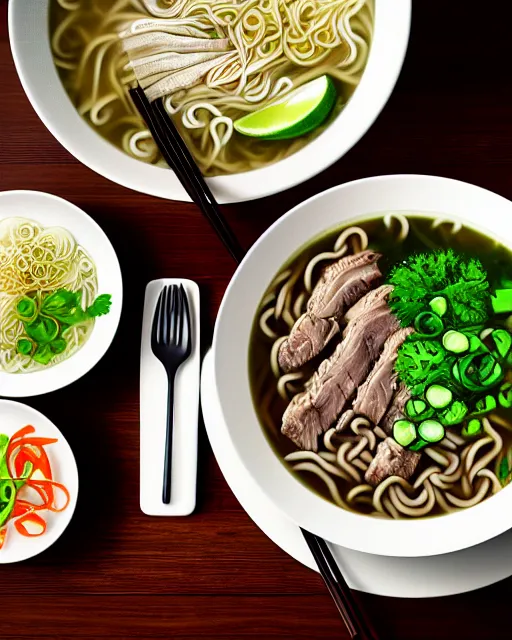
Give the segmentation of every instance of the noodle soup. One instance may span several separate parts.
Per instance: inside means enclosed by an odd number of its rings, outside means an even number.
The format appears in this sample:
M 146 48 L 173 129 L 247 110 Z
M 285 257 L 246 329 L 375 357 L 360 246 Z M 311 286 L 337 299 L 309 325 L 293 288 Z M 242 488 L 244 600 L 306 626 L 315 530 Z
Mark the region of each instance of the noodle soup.
M 111 294 L 98 295 L 98 282 L 96 265 L 86 250 L 75 239 L 69 231 L 61 227 L 44 227 L 35 221 L 19 217 L 0 219 L 0 372 L 11 373 L 28 373 L 45 369 L 57 364 L 75 354 L 88 340 L 94 327 L 95 319 L 110 312 Z
M 217 3 L 213 0 L 180 0 L 175 2 L 150 0 L 81 0 L 71 3 L 60 0 L 50 0 L 50 26 L 53 56 L 65 88 L 78 111 L 100 134 L 134 158 L 153 164 L 163 163 L 152 137 L 131 103 L 127 90 L 135 83 L 134 68 L 123 51 L 122 43 L 128 30 L 139 30 L 137 37 L 146 37 L 138 63 L 146 68 L 148 88 L 167 78 L 169 89 L 163 96 L 164 104 L 205 175 L 233 174 L 261 167 L 289 156 L 303 147 L 329 124 L 349 100 L 365 68 L 373 30 L 373 0 L 321 0 L 312 4 L 308 0 Z M 283 99 L 297 88 L 320 76 L 327 76 L 334 82 L 337 98 L 331 117 L 313 131 L 292 139 L 263 139 L 244 136 L 233 129 L 237 119 Z M 194 46 L 179 39 L 197 40 Z M 189 47 L 190 54 L 180 47 Z
M 287 468 L 309 487 L 342 508 L 364 515 L 386 518 L 416 518 L 442 515 L 473 506 L 507 486 L 512 476 L 512 255 L 497 241 L 455 221 L 421 215 L 389 214 L 330 231 L 306 244 L 281 268 L 261 300 L 250 338 L 249 371 L 254 406 L 267 438 Z

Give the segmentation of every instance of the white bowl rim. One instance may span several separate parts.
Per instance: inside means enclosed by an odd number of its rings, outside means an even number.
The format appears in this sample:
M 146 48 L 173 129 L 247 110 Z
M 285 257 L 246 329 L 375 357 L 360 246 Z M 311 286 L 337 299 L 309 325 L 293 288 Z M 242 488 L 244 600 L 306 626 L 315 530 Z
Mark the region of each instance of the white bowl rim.
M 220 203 L 239 202 L 271 195 L 290 188 L 311 178 L 325 169 L 342 156 L 366 133 L 385 105 L 397 81 L 405 56 L 410 32 L 411 0 L 376 0 L 374 33 L 367 65 L 356 91 L 343 111 L 325 131 L 295 154 L 279 162 L 253 171 L 207 179 L 215 196 Z M 166 199 L 190 200 L 174 174 L 167 169 L 146 164 L 130 157 L 106 141 L 79 116 L 62 86 L 51 56 L 48 25 L 48 12 L 49 0 L 18 0 L 9 4 L 8 22 L 12 53 L 21 83 L 36 113 L 56 139 L 75 157 L 86 166 L 114 182 L 131 189 Z
M 393 210 L 440 213 L 469 222 L 466 214 L 457 214 L 454 210 L 486 211 L 485 219 L 477 219 L 468 223 L 489 235 L 499 237 L 507 246 L 512 247 L 512 203 L 496 193 L 461 181 L 433 176 L 405 174 L 370 177 L 340 185 L 316 195 L 293 208 L 269 228 L 252 247 L 235 273 L 223 298 L 216 322 L 212 349 L 214 360 L 215 381 L 224 423 L 245 469 L 283 513 L 298 525 L 334 543 L 359 551 L 380 555 L 403 557 L 418 557 L 454 552 L 489 540 L 512 527 L 512 487 L 507 487 L 478 505 L 449 515 L 411 520 L 384 520 L 348 512 L 321 498 L 294 477 L 272 450 L 257 419 L 251 400 L 248 379 L 247 354 L 252 317 L 264 291 L 281 266 L 305 241 L 334 225 L 320 222 L 316 216 L 309 216 L 309 232 L 304 231 L 305 240 L 287 239 L 283 231 L 296 230 L 309 208 L 335 196 L 342 204 L 355 192 L 363 208 L 367 205 L 366 215 Z M 374 207 L 370 205 L 377 196 L 379 200 L 408 198 L 412 202 L 402 207 Z M 339 217 L 340 226 L 365 216 L 361 213 Z M 438 206 L 416 206 L 414 198 L 418 201 L 441 202 Z M 508 215 L 511 222 L 506 227 L 504 214 Z M 244 430 L 235 428 L 236 424 L 244 424 Z M 271 246 L 272 237 L 276 235 L 275 246 Z M 250 431 L 253 436 L 249 439 L 245 434 Z
M 73 217 L 82 228 L 87 228 L 93 233 L 98 244 L 92 247 L 84 243 L 84 249 L 91 255 L 101 255 L 101 260 L 108 264 L 109 278 L 113 285 L 112 291 L 103 291 L 103 293 L 112 293 L 112 304 L 109 314 L 100 319 L 84 345 L 74 354 L 67 359 L 49 368 L 27 373 L 8 373 L 0 370 L 0 394 L 6 397 L 29 397 L 48 393 L 63 388 L 76 381 L 90 371 L 103 357 L 109 348 L 117 332 L 123 304 L 123 285 L 120 265 L 115 251 L 108 237 L 98 224 L 82 209 L 65 199 L 46 192 L 30 190 L 13 190 L 9 191 L 0 191 L 0 206 L 7 199 L 32 199 L 59 208 L 70 217 L 58 224 L 72 232 L 76 240 L 80 243 L 80 239 L 70 229 L 75 223 L 68 220 Z M 100 288 L 106 269 L 98 268 L 98 261 L 96 257 L 95 262 L 98 269 L 98 284 Z M 26 218 L 42 221 L 29 207 L 26 212 Z M 97 325 L 103 320 L 103 328 Z M 0 220 L 6 217 L 0 215 Z

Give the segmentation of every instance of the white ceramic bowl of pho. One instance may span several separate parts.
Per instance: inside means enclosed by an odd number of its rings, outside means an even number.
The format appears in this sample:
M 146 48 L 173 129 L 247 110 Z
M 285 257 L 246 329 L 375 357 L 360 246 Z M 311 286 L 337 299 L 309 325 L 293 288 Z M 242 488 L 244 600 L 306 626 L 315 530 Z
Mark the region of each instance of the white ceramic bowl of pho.
M 18 0 L 9 4 L 9 32 L 13 55 L 19 76 L 29 100 L 43 122 L 59 142 L 81 162 L 112 181 L 141 192 L 170 199 L 184 200 L 189 199 L 176 177 L 167 168 L 135 159 L 153 153 L 147 150 L 152 144 L 137 119 L 126 95 L 117 98 L 107 79 L 118 72 L 109 65 L 110 48 L 119 20 L 139 19 L 141 3 L 117 3 L 120 16 L 109 18 L 110 31 L 104 35 L 97 23 L 93 28 L 102 39 L 81 44 L 81 38 L 88 39 L 90 19 L 85 25 L 78 14 L 81 3 L 61 3 L 67 26 L 61 30 L 56 47 L 63 49 L 59 68 L 63 74 L 85 71 L 85 77 L 90 77 L 80 89 L 84 101 L 81 106 L 82 118 L 64 88 L 54 63 L 48 17 L 51 5 L 57 5 L 57 0 Z M 208 100 L 203 97 L 193 102 L 193 112 L 188 112 L 187 126 L 191 136 L 207 140 L 207 150 L 198 151 L 196 158 L 200 163 L 225 144 L 236 145 L 226 151 L 226 160 L 219 158 L 218 172 L 208 181 L 219 202 L 245 201 L 279 192 L 305 181 L 326 168 L 346 153 L 368 130 L 388 100 L 401 70 L 409 37 L 411 0 L 376 0 L 374 19 L 363 18 L 355 28 L 355 45 L 346 48 L 358 56 L 370 46 L 366 66 L 355 91 L 348 101 L 339 95 L 338 105 L 347 104 L 339 112 L 333 111 L 328 126 L 304 146 L 298 138 L 288 141 L 299 150 L 276 162 L 259 165 L 260 153 L 269 160 L 287 154 L 287 141 L 257 140 L 231 131 L 235 116 L 226 124 L 226 97 L 214 97 L 207 110 L 195 106 Z M 264 95 L 265 104 L 277 101 L 292 85 L 290 79 L 278 77 L 274 74 L 272 81 L 265 75 L 248 75 L 248 98 L 242 107 L 246 111 Z M 336 18 L 338 3 L 326 8 L 334 14 L 328 24 L 339 24 L 334 34 L 327 33 L 331 27 L 321 28 L 322 20 L 310 38 L 315 39 L 318 55 L 325 57 L 329 50 L 321 48 L 322 39 L 343 38 L 351 19 L 344 17 L 347 12 L 374 0 L 347 1 L 339 11 L 346 12 Z M 91 118 L 125 143 L 131 151 L 126 153 L 103 137 L 90 123 Z M 89 59 L 82 63 L 73 58 L 73 52 L 90 44 Z M 352 70 L 339 69 L 339 82 L 350 85 Z M 94 91 L 91 87 L 94 67 L 100 70 L 101 81 Z M 202 135 L 201 122 L 208 115 L 210 133 Z M 368 42 L 358 34 L 367 27 L 374 30 Z M 311 11 L 311 6 L 304 0 L 296 0 L 306 13 Z M 243 155 L 247 161 L 240 172 L 235 165 Z M 233 83 L 226 91 L 234 93 L 235 103 L 239 92 Z M 226 129 L 216 126 L 222 124 L 230 128 L 229 142 L 225 143 Z M 235 10 L 260 10 L 252 4 Z M 233 53 L 236 44 L 226 42 L 227 51 Z M 154 8 L 155 16 L 166 15 L 165 10 Z M 157 3 L 145 0 L 145 5 L 156 7 Z M 110 114 L 119 107 L 119 117 Z M 190 0 L 190 11 L 198 0 Z M 356 68 L 360 61 L 354 60 L 351 69 Z M 309 74 L 310 61 L 304 71 Z M 101 7 L 96 13 L 100 21 Z
M 0 395 L 10 397 L 26 397 L 48 393 L 74 382 L 94 367 L 107 351 L 116 333 L 121 314 L 123 291 L 120 266 L 115 251 L 105 233 L 85 212 L 69 202 L 53 195 L 34 191 L 0 191 Z
M 268 496 L 294 523 L 330 541 L 358 551 L 391 556 L 426 556 L 453 552 L 491 539 L 512 526 L 512 489 L 508 488 L 511 462 L 509 412 L 508 365 L 489 342 L 499 335 L 504 339 L 503 357 L 509 357 L 508 314 L 498 310 L 487 286 L 508 289 L 512 240 L 512 202 L 471 184 L 430 176 L 398 175 L 369 178 L 339 186 L 313 197 L 285 214 L 256 242 L 236 272 L 224 296 L 215 329 L 213 348 L 215 380 L 226 429 L 246 470 Z M 406 341 L 397 316 L 417 298 L 418 306 L 412 315 L 416 338 Z M 494 372 L 486 382 L 474 382 L 480 370 L 476 350 Z M 347 256 L 368 246 L 367 253 L 354 265 Z M 309 314 L 293 327 L 293 339 L 288 339 L 291 325 L 308 309 Z M 405 381 L 406 398 L 400 403 L 397 392 Z M 406 405 L 406 399 L 419 400 L 426 393 L 424 404 Z M 419 349 L 420 357 L 410 359 L 409 349 Z M 391 281 L 396 285 L 392 293 L 384 283 Z M 334 286 L 327 293 L 320 281 Z M 309 304 L 311 287 L 317 293 Z M 444 377 L 428 377 L 444 370 Z M 422 304 L 427 304 L 427 315 L 422 315 Z M 476 321 L 473 311 L 484 313 Z M 469 328 L 468 321 L 482 325 Z M 331 264 L 340 265 L 323 272 Z

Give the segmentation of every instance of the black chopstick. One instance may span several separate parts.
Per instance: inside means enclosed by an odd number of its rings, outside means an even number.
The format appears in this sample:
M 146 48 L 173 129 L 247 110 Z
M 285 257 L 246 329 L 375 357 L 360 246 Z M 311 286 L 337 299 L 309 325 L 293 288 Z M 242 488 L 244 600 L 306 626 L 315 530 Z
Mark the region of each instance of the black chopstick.
M 338 565 L 324 539 L 301 528 L 302 533 L 320 571 L 322 577 L 342 617 L 352 640 L 379 640 L 378 636 L 370 624 L 366 616 L 357 603 L 350 588 L 342 575 Z
M 238 264 L 243 260 L 245 253 L 226 221 L 216 201 L 191 154 L 166 111 L 161 98 L 150 103 L 141 87 L 130 88 L 130 94 L 138 111 L 145 121 L 163 157 L 175 173 L 190 197 L 200 208 L 212 225 L 232 256 Z M 321 575 L 346 625 L 352 639 L 357 640 L 378 640 L 378 637 L 369 625 L 365 616 L 356 602 L 325 540 L 301 528 L 302 533 L 312 553 Z
M 130 94 L 137 109 L 144 119 L 154 138 L 156 143 L 169 166 L 174 170 L 191 199 L 198 205 L 217 233 L 234 259 L 240 263 L 245 253 L 233 232 L 227 223 L 215 199 L 183 140 L 166 111 L 160 98 L 150 104 L 141 86 L 130 89 Z

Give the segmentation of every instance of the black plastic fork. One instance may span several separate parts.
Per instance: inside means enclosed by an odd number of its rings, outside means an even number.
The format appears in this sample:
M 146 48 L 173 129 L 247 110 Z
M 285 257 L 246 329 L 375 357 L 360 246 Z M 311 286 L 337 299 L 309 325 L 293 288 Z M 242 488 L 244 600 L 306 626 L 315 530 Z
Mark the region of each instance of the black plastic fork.
M 179 368 L 190 356 L 191 350 L 190 316 L 187 295 L 182 285 L 170 285 L 163 288 L 159 296 L 154 314 L 151 337 L 151 347 L 154 354 L 164 366 L 168 377 L 168 388 L 167 421 L 164 466 L 162 498 L 164 504 L 170 504 L 171 493 L 174 407 L 174 386 L 176 374 Z

